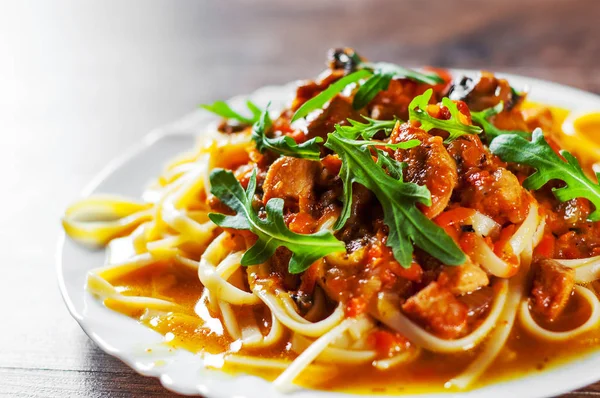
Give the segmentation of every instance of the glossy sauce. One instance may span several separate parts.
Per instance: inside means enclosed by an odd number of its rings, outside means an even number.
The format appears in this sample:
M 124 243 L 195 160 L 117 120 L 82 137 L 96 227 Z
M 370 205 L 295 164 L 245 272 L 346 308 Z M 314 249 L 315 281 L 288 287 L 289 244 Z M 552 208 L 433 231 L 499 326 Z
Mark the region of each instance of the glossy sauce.
M 222 353 L 234 347 L 230 338 L 224 335 L 222 330 L 213 323 L 211 328 L 194 313 L 194 309 L 201 296 L 203 289 L 195 273 L 167 264 L 160 263 L 109 281 L 123 294 L 150 296 L 165 299 L 182 304 L 184 312 L 146 318 L 141 322 L 165 336 L 167 346 L 184 348 L 192 352 Z M 455 376 L 475 358 L 478 349 L 469 352 L 449 355 L 432 353 L 424 351 L 414 363 L 384 371 L 378 370 L 369 365 L 346 367 L 323 367 L 327 374 L 319 377 L 306 377 L 300 381 L 305 387 L 368 394 L 377 393 L 388 394 L 445 391 L 444 383 Z M 600 348 L 600 328 L 584 334 L 572 341 L 561 343 L 550 343 L 533 338 L 519 327 L 517 322 L 505 347 L 489 369 L 471 388 L 475 388 L 491 383 L 540 372 L 570 360 L 579 358 Z M 552 330 L 564 330 L 582 323 L 590 311 L 574 297 L 563 316 L 551 325 Z M 283 345 L 274 349 L 255 351 L 239 351 L 240 354 L 258 354 L 262 357 L 291 360 L 296 356 Z M 280 371 L 257 369 L 227 365 L 222 370 L 232 373 L 251 373 L 269 380 L 276 378 Z M 244 321 L 245 311 L 236 311 L 240 321 Z M 140 319 L 141 312 L 126 314 Z M 110 302 L 106 305 L 119 312 L 119 307 L 110 306 Z

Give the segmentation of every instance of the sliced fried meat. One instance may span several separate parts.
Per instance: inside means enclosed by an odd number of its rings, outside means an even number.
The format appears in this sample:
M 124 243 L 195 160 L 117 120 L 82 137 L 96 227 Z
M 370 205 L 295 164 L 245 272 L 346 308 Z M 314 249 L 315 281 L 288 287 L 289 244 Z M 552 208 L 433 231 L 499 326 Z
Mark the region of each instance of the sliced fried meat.
M 449 289 L 445 288 L 436 282 L 433 282 L 413 296 L 408 299 L 402 306 L 403 311 L 409 316 L 437 335 L 441 337 L 450 339 L 459 337 L 463 335 L 467 332 L 467 327 L 468 307 L 454 296 Z
M 472 135 L 464 135 L 450 143 L 447 148 L 448 152 L 455 160 L 460 178 L 454 199 L 463 206 L 475 209 L 491 217 L 501 225 L 507 222 L 516 223 L 523 221 L 527 214 L 529 202 L 529 197 L 517 178 L 514 174 L 502 166 L 501 162 L 484 147 L 478 136 Z
M 444 266 L 444 267 L 438 278 L 438 283 L 443 286 L 449 289 L 453 294 L 460 295 L 473 292 L 489 284 L 489 279 L 487 273 L 479 266 L 469 261 L 464 264 L 459 266 Z
M 442 212 L 449 202 L 458 180 L 456 164 L 445 148 L 441 137 L 433 136 L 423 130 L 413 126 L 409 122 L 399 126 L 392 134 L 392 142 L 397 143 L 416 139 L 421 142 L 419 146 L 409 149 L 398 149 L 395 154 L 396 161 L 406 162 L 407 166 L 404 172 L 405 180 L 421 185 L 425 185 L 431 193 L 432 206 L 421 206 L 421 210 L 428 218 L 433 218 Z
M 408 120 L 408 106 L 414 97 L 422 93 L 418 91 L 419 87 L 417 83 L 406 79 L 392 80 L 389 85 L 387 90 L 379 92 L 368 107 L 371 118 L 385 120 L 393 119 L 395 117 L 404 120 Z
M 270 167 L 267 173 L 263 186 L 264 196 L 262 201 L 266 204 L 270 198 L 283 198 L 286 203 L 286 207 L 294 211 L 299 210 L 307 213 L 311 212 L 314 206 L 314 195 L 313 188 L 317 174 L 321 168 L 319 162 L 309 160 L 290 157 L 279 157 Z
M 527 213 L 527 205 L 528 201 L 524 191 L 516 176 L 504 168 L 500 167 L 493 171 L 489 170 L 478 170 L 467 173 L 465 180 L 467 181 L 466 189 L 463 193 L 461 202 L 465 205 L 486 214 L 501 223 L 508 221 L 512 223 L 518 223 L 524 220 Z
M 335 125 L 347 125 L 348 123 L 347 119 L 362 121 L 361 113 L 353 108 L 351 98 L 337 95 L 339 96 L 334 97 L 319 116 L 308 124 L 306 138 L 309 139 L 316 137 L 320 137 L 325 140 L 328 133 L 335 131 Z
M 575 271 L 571 268 L 566 267 L 552 259 L 540 258 L 533 265 L 535 268 L 535 272 L 531 294 L 531 304 L 534 312 L 550 321 L 557 319 L 565 308 L 572 293 L 575 283 Z

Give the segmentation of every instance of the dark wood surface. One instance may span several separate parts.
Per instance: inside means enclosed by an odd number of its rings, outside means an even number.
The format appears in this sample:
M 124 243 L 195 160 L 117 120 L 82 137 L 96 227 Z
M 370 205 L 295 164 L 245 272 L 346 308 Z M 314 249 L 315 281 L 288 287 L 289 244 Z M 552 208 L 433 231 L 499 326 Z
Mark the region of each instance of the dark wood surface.
M 54 262 L 55 243 L 60 229 L 59 218 L 66 205 L 104 164 L 157 126 L 177 119 L 200 103 L 251 91 L 261 86 L 312 76 L 321 70 L 327 48 L 344 45 L 353 46 L 370 59 L 391 61 L 411 66 L 428 64 L 449 67 L 484 68 L 546 79 L 600 93 L 600 2 L 595 0 L 403 1 L 385 0 L 221 1 L 121 0 L 85 1 L 0 1 L 0 245 L 2 256 L 0 280 L 0 395 L 15 397 L 88 397 L 163 396 L 168 395 L 155 379 L 145 379 L 94 346 L 69 315 L 57 289 Z M 600 397 L 600 383 L 569 395 Z

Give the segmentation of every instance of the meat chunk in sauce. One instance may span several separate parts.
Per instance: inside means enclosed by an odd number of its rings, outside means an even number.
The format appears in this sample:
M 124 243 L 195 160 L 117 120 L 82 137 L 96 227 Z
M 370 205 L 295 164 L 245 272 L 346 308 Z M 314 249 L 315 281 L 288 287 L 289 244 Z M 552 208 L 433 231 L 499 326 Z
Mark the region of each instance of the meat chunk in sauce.
M 352 99 L 338 95 L 332 99 L 330 103 L 316 119 L 308 124 L 306 138 L 309 139 L 316 137 L 320 137 L 326 139 L 327 134 L 335 131 L 335 127 L 337 124 L 342 125 L 348 125 L 347 119 L 357 120 L 361 121 L 362 119 L 361 114 L 352 107 Z
M 272 198 L 284 198 L 287 207 L 293 210 L 299 210 L 310 214 L 314 200 L 314 195 L 313 188 L 316 176 L 320 169 L 319 163 L 311 160 L 289 157 L 279 157 L 270 167 L 267 173 L 263 186 L 264 193 L 263 202 L 265 203 Z
M 426 185 L 431 193 L 431 206 L 420 206 L 423 212 L 428 218 L 433 218 L 443 211 L 448 204 L 458 180 L 458 176 L 455 162 L 445 148 L 441 137 L 433 136 L 424 131 L 409 124 L 405 123 L 392 133 L 392 142 L 397 143 L 416 139 L 421 142 L 419 146 L 409 149 L 398 149 L 395 154 L 396 160 L 408 163 L 404 173 L 405 180 L 421 185 Z
M 475 171 L 467 174 L 466 179 L 468 186 L 468 190 L 464 192 L 461 202 L 468 207 L 473 208 L 501 222 L 508 221 L 513 223 L 517 223 L 521 222 L 526 214 L 524 203 L 527 203 L 527 199 L 521 186 L 516 176 L 504 168 L 501 167 L 492 172 L 487 170 Z
M 408 107 L 413 98 L 420 93 L 418 84 L 412 81 L 406 79 L 392 80 L 389 85 L 387 90 L 380 91 L 368 107 L 371 118 L 386 120 L 384 119 L 392 119 L 396 117 L 404 120 L 408 120 Z
M 350 217 L 349 217 L 342 230 L 340 235 L 341 239 L 348 242 L 353 239 L 365 237 L 372 232 L 370 227 L 373 221 L 373 215 L 376 214 L 377 206 L 374 202 L 374 194 L 362 185 L 354 183 L 352 190 L 352 197 Z
M 418 83 L 409 79 L 392 79 L 387 89 L 379 92 L 367 107 L 370 117 L 375 119 L 388 120 L 395 117 L 404 120 L 408 120 L 409 116 L 408 108 L 410 103 L 415 96 L 420 95 L 431 88 L 433 91 L 433 102 L 441 101 L 447 91 L 448 83 L 451 79 L 450 75 L 446 70 L 437 69 L 433 71 L 445 81 L 434 86 L 426 84 Z
M 487 273 L 484 271 L 478 265 L 468 262 L 459 266 L 445 266 L 438 278 L 438 283 L 447 288 L 455 295 L 460 295 L 473 292 L 489 284 L 489 279 Z
M 575 273 L 573 269 L 566 267 L 551 259 L 542 258 L 533 263 L 536 268 L 531 295 L 531 301 L 532 309 L 538 314 L 544 317 L 550 321 L 557 319 L 565 308 L 572 293 L 575 282 Z
M 402 308 L 407 315 L 419 322 L 438 336 L 450 339 L 459 337 L 465 334 L 467 330 L 467 322 L 468 310 L 467 306 L 456 298 L 449 289 L 442 287 L 438 282 L 433 282 L 410 298 L 403 304 Z
M 463 206 L 475 209 L 495 219 L 498 223 L 503 224 L 507 222 L 516 223 L 522 222 L 527 215 L 529 200 L 526 192 L 515 175 L 505 168 L 501 164 L 483 145 L 478 136 L 471 135 L 460 137 L 448 145 L 448 152 L 456 162 L 460 176 L 459 187 L 456 191 L 456 200 Z

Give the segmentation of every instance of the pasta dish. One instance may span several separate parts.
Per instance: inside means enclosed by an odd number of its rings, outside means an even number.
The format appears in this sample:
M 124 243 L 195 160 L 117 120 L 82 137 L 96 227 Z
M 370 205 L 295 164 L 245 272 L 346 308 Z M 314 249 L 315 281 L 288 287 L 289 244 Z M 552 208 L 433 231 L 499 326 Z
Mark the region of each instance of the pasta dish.
M 274 387 L 285 392 L 299 385 L 318 389 L 388 393 L 464 390 L 542 369 L 599 347 L 600 306 L 596 282 L 600 275 L 600 186 L 591 166 L 597 159 L 561 149 L 561 124 L 566 112 L 526 101 L 525 93 L 487 71 L 476 77 L 454 77 L 442 69 L 413 70 L 385 62 L 369 62 L 348 48 L 331 50 L 327 68 L 317 79 L 299 82 L 293 101 L 282 111 L 248 101 L 246 109 L 234 109 L 224 101 L 202 106 L 222 119 L 198 139 L 198 146 L 172 160 L 139 199 L 106 194 L 82 198 L 67 209 L 62 223 L 69 237 L 86 245 L 107 248 L 107 265 L 88 272 L 86 289 L 108 308 L 127 315 L 165 335 L 165 344 L 197 352 L 207 366 L 233 373 L 250 373 L 273 381 Z

